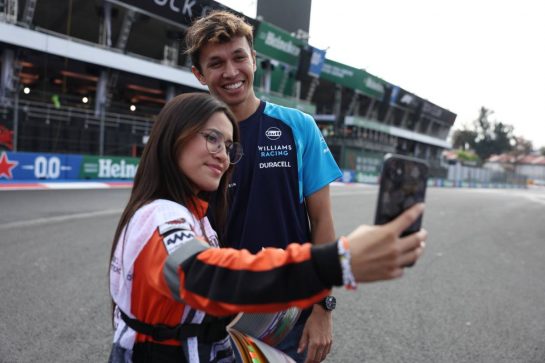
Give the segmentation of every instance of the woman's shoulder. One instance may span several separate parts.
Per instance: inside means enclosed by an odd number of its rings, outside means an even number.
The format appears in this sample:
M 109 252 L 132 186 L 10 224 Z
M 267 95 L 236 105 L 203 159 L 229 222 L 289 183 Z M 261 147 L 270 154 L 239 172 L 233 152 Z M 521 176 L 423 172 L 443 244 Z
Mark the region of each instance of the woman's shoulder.
M 168 222 L 181 219 L 192 220 L 192 216 L 189 210 L 184 206 L 178 203 L 169 200 L 161 199 L 157 199 L 139 208 L 134 215 L 133 219 L 139 223 L 146 221 L 156 226 L 158 226 Z

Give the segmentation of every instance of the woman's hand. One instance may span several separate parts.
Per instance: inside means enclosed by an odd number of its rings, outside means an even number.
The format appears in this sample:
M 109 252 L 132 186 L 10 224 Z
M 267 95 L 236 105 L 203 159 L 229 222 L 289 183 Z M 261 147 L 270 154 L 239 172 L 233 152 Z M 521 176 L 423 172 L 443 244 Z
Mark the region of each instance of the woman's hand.
M 423 214 L 424 205 L 420 203 L 410 208 L 390 223 L 378 226 L 372 226 L 362 225 L 347 236 L 350 247 L 352 272 L 357 282 L 368 282 L 393 279 L 402 276 L 404 267 L 413 264 L 423 252 L 427 236 L 427 232 L 423 230 L 401 238 L 400 234 Z

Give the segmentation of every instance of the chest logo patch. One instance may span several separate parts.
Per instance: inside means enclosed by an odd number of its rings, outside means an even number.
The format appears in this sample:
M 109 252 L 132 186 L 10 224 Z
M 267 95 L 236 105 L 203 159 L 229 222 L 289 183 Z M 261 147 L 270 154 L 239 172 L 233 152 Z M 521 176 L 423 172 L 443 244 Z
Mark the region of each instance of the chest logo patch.
M 167 250 L 168 254 L 172 253 L 182 245 L 188 241 L 195 238 L 195 234 L 191 231 L 179 230 L 174 232 L 163 238 L 163 242 Z
M 276 140 L 280 138 L 282 134 L 282 132 L 279 128 L 275 127 L 270 127 L 266 130 L 265 135 L 266 137 L 271 140 Z

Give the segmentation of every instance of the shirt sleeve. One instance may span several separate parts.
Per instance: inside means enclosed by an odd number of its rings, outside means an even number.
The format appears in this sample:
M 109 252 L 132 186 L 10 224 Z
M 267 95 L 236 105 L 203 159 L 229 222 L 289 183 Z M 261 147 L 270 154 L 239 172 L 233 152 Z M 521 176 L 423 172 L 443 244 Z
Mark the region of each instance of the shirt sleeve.
M 342 173 L 337 165 L 321 132 L 312 117 L 305 114 L 304 122 L 302 126 L 301 134 L 304 139 L 303 145 L 302 164 L 303 192 L 304 197 L 311 195 L 342 176 Z
M 311 116 L 296 109 L 284 107 L 267 103 L 265 109 L 264 113 L 281 121 L 289 126 L 292 130 L 297 151 L 298 172 L 300 192 L 299 194 L 300 202 L 333 181 L 341 177 L 342 173 L 336 163 L 315 121 Z
M 304 309 L 319 301 L 329 294 L 332 286 L 342 284 L 342 273 L 335 243 L 318 249 L 308 244 L 290 244 L 286 249 L 266 248 L 254 255 L 245 250 L 225 249 L 208 249 L 181 263 L 180 280 L 185 281 L 181 297 L 191 306 L 205 311 L 210 314 L 221 316 L 241 312 L 272 312 L 282 310 L 293 306 Z
M 161 295 L 216 316 L 229 315 L 240 312 L 270 312 L 282 310 L 292 307 L 306 308 L 319 301 L 329 294 L 332 286 L 342 285 L 342 272 L 336 243 L 314 247 L 310 243 L 302 244 L 290 244 L 286 249 L 264 248 L 255 255 L 246 250 L 239 250 L 227 248 L 214 248 L 201 240 L 194 232 L 188 218 L 182 218 L 158 226 L 140 253 L 135 266 L 135 274 L 140 274 L 138 279 L 141 288 L 150 288 Z

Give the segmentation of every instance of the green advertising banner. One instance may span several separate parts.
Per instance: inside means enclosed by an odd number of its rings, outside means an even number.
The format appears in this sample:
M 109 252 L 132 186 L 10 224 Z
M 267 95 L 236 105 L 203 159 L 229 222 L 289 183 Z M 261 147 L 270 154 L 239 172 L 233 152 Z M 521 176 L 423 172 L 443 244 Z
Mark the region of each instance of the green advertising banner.
M 316 114 L 316 106 L 308 102 L 299 99 L 283 97 L 271 94 L 266 93 L 256 90 L 255 89 L 255 94 L 259 99 L 277 104 L 282 106 L 294 108 L 306 113 L 312 116 Z
M 320 78 L 352 89 L 360 91 L 366 95 L 377 99 L 382 100 L 384 94 L 386 82 L 360 69 L 352 67 L 327 59 L 326 59 L 321 72 Z
M 104 156 L 106 157 L 84 155 L 80 171 L 80 179 L 130 179 L 134 178 L 138 166 L 139 158 L 129 157 L 112 157 Z
M 257 31 L 254 42 L 254 47 L 256 52 L 264 56 L 284 63 L 296 67 L 298 66 L 299 56 L 301 51 L 301 47 L 305 43 L 301 40 L 296 38 L 289 33 L 266 22 L 260 22 Z

